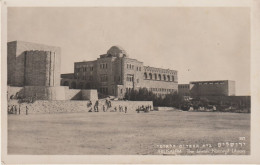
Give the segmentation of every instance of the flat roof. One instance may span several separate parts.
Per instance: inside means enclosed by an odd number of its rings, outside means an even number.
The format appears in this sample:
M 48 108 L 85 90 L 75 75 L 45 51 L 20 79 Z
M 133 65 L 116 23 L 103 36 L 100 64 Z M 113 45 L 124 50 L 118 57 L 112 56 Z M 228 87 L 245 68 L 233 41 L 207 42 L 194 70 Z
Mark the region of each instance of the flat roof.
M 189 83 L 210 83 L 223 82 L 228 82 L 229 81 L 236 82 L 232 80 L 210 80 L 208 81 L 192 81 Z

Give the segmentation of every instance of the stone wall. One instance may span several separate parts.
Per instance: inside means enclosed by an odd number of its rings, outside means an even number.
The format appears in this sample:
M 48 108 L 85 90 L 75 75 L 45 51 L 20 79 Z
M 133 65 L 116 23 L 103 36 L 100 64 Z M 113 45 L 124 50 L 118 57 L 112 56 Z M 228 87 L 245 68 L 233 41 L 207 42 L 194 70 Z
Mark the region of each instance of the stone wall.
M 50 113 L 48 114 L 57 113 L 63 113 L 84 112 L 88 112 L 91 108 L 87 106 L 89 102 L 90 101 L 76 101 L 72 100 L 64 101 L 50 101 L 38 100 L 31 104 L 25 103 L 20 104 L 20 111 L 21 115 L 26 113 L 26 109 L 25 107 L 27 106 L 29 110 L 28 111 L 29 115 L 32 114 L 39 114 Z M 152 102 L 150 101 L 111 101 L 111 103 L 112 107 L 106 112 L 104 113 L 108 113 L 114 110 L 115 105 L 117 108 L 117 112 L 113 112 L 116 113 L 120 113 L 119 110 L 119 105 L 123 106 L 127 106 L 127 113 L 136 113 L 136 109 L 140 106 L 144 105 L 145 106 L 149 105 L 153 106 Z M 9 106 L 16 105 L 18 110 L 19 109 L 19 105 L 17 101 L 15 100 L 10 100 L 8 103 Z M 104 104 L 105 106 L 105 100 L 103 100 L 99 102 L 99 111 L 103 113 L 102 108 Z
M 8 99 L 13 95 L 14 97 L 18 91 L 20 97 L 21 96 L 23 98 L 36 97 L 37 100 L 90 100 L 90 99 L 95 101 L 96 100 L 98 99 L 97 90 L 89 90 L 73 89 L 69 89 L 69 87 L 65 86 L 47 87 L 49 86 L 34 86 L 16 87 L 8 86 L 7 90 L 8 92 Z
M 25 86 L 24 89 L 24 96 L 27 97 L 35 97 L 40 100 L 65 100 L 65 92 L 66 88 L 64 87 L 55 87 L 37 86 Z

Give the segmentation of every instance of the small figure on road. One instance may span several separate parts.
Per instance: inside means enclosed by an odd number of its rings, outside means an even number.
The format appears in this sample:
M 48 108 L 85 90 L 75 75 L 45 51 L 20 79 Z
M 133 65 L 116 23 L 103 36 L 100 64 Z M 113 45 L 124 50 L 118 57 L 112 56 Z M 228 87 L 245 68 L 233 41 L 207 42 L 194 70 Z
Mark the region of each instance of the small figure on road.
M 127 113 L 127 106 L 125 106 L 125 113 Z
M 26 115 L 28 115 L 28 106 L 26 106 Z

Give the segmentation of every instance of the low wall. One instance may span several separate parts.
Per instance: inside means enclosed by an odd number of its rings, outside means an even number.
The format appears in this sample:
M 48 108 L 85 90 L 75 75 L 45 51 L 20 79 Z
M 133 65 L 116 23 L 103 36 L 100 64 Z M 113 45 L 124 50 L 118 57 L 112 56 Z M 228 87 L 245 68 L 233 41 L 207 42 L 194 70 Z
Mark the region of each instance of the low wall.
M 36 95 L 36 99 L 39 100 L 97 100 L 98 98 L 97 94 L 97 90 L 89 90 L 73 89 L 69 89 L 69 87 L 65 86 L 57 86 L 53 87 L 41 86 L 32 86 L 18 87 L 14 87 L 8 86 L 8 90 L 7 88 L 8 94 L 8 100 L 12 95 L 15 96 L 17 92 L 22 98 L 35 97 Z
M 27 106 L 29 110 L 28 111 L 29 114 L 56 113 L 63 113 L 84 112 L 88 112 L 90 109 L 90 107 L 87 107 L 89 101 L 76 101 L 72 100 L 60 101 L 54 101 L 38 100 L 31 104 L 25 103 L 21 103 L 20 106 L 20 111 L 21 115 L 26 113 L 26 109 L 25 107 Z M 136 110 L 138 106 L 140 106 L 145 105 L 143 106 L 153 105 L 152 101 L 111 101 L 111 103 L 112 107 L 107 110 L 109 111 L 104 113 L 107 113 L 114 109 L 114 107 L 117 107 L 117 113 L 121 113 L 119 111 L 119 105 L 124 106 L 122 107 L 127 106 L 128 111 L 126 112 L 129 113 L 136 113 Z M 17 100 L 12 100 L 8 101 L 8 106 L 16 105 L 18 110 L 19 106 L 19 105 Z M 105 102 L 104 100 L 99 102 L 99 111 L 102 112 L 103 106 L 104 104 L 105 106 Z
M 171 107 L 154 107 L 154 110 L 162 111 L 173 110 L 177 110 L 175 108 Z

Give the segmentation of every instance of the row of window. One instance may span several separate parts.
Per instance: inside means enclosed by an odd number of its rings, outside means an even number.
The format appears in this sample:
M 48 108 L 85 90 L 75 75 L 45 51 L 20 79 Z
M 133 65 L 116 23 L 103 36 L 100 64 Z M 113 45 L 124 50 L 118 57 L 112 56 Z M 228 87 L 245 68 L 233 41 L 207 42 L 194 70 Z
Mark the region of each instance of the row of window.
M 201 83 L 197 83 L 200 85 L 211 85 L 216 84 L 214 85 L 224 84 L 224 82 L 205 82 Z
M 108 94 L 108 88 L 106 87 L 101 87 L 100 89 L 99 87 L 99 92 L 103 94 Z
M 100 65 L 100 69 L 107 69 L 108 66 L 107 63 L 101 63 Z
M 131 64 L 127 64 L 127 69 L 132 69 L 133 70 L 134 69 L 134 65 Z M 137 65 L 136 69 L 137 71 L 141 71 L 141 67 L 138 67 Z
M 93 76 L 88 76 L 88 77 L 85 75 L 84 74 L 81 78 L 81 80 L 86 80 L 93 81 Z M 80 79 L 80 77 L 78 73 L 76 73 L 75 77 L 77 78 L 75 79 Z
M 126 80 L 130 82 L 134 82 L 134 76 L 133 75 L 129 75 L 128 73 L 127 78 Z
M 151 88 L 149 89 L 153 92 L 173 92 L 176 90 L 172 89 L 160 88 Z
M 157 75 L 155 72 L 154 74 L 150 73 L 148 75 L 145 71 L 144 76 L 144 78 L 147 79 L 153 80 L 157 80 L 170 81 L 174 81 L 174 79 L 175 81 L 174 76 L 167 75 L 163 75 L 159 74 Z
M 153 72 L 164 74 L 177 75 L 177 72 L 175 71 L 171 71 L 163 69 L 156 68 L 154 69 L 147 69 L 143 70 L 146 72 L 150 72 L 155 73 Z

